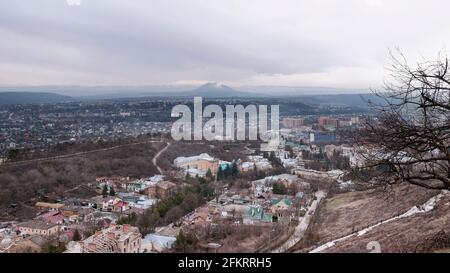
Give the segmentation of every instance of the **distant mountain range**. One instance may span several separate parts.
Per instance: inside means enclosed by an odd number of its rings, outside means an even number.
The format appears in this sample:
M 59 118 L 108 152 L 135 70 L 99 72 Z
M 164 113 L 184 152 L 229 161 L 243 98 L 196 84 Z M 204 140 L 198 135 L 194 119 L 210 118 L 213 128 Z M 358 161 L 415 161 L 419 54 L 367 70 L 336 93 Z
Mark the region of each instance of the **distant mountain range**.
M 74 101 L 75 99 L 71 97 L 53 93 L 45 92 L 0 92 L 0 105 L 26 104 L 37 103 L 35 104 L 48 103 L 52 103 L 65 102 Z
M 187 86 L 182 87 L 178 86 L 153 86 L 131 87 L 64 87 L 25 87 L 21 89 L 20 87 L 9 88 L 10 92 L 1 92 L 4 88 L 0 87 L 0 106 L 1 105 L 39 103 L 51 103 L 75 101 L 106 100 L 117 99 L 155 97 L 180 98 L 191 98 L 195 96 L 200 96 L 206 98 L 238 98 L 295 97 L 295 101 L 313 105 L 327 105 L 325 104 L 356 106 L 363 107 L 367 106 L 367 101 L 380 102 L 379 98 L 371 94 L 322 94 L 327 90 L 322 88 L 318 89 L 316 88 L 315 92 L 306 92 L 307 88 L 294 88 L 272 87 L 274 91 L 270 91 L 269 87 L 253 88 L 240 88 L 239 91 L 220 83 L 211 82 L 193 89 L 188 90 Z M 77 94 L 77 96 L 63 95 L 61 94 Z M 302 90 L 297 92 L 294 90 Z M 277 88 L 280 88 L 279 93 Z M 257 93 L 259 89 L 261 92 Z
M 212 83 L 207 83 L 199 87 L 171 85 L 161 86 L 89 86 L 85 87 L 75 86 L 37 86 L 15 87 L 0 87 L 0 94 L 2 91 L 7 92 L 46 92 L 60 94 L 82 99 L 116 99 L 123 98 L 146 97 L 187 97 L 198 96 L 214 98 L 215 97 L 232 97 L 236 96 L 240 97 L 244 96 L 251 97 L 260 95 L 263 95 L 253 91 L 238 91 L 228 86 L 219 83 L 211 82 Z
M 386 103 L 383 99 L 373 94 L 367 93 L 365 94 L 325 94 L 298 96 L 297 98 L 302 102 L 309 105 L 337 105 L 346 106 L 365 107 L 369 107 L 368 103 L 373 103 L 378 105 L 382 105 Z

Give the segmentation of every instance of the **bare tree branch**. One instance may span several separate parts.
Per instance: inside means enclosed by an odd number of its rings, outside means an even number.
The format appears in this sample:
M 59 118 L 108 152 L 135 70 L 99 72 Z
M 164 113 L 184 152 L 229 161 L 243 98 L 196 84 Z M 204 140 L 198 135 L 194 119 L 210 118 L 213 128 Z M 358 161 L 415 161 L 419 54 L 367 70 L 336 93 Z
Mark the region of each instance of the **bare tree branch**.
M 397 54 L 391 54 L 392 64 L 388 69 L 390 80 L 386 83 L 383 91 L 373 91 L 378 97 L 382 98 L 383 104 L 373 105 L 378 112 L 378 118 L 367 122 L 366 127 L 355 136 L 355 141 L 365 148 L 359 154 L 364 158 L 365 164 L 361 169 L 370 170 L 377 173 L 377 178 L 372 180 L 388 184 L 405 182 L 426 188 L 435 189 L 450 189 L 450 77 L 448 73 L 449 65 L 448 58 L 440 56 L 436 61 L 424 61 L 413 67 L 409 66 L 404 55 L 399 50 Z

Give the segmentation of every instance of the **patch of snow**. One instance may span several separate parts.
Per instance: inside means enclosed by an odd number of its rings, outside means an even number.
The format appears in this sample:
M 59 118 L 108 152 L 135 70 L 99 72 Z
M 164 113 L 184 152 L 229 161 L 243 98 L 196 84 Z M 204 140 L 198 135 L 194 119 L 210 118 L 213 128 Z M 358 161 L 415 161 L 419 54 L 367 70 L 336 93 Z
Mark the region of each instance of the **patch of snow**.
M 411 208 L 406 212 L 398 216 L 385 220 L 354 233 L 334 240 L 324 244 L 310 251 L 310 253 L 315 253 L 323 251 L 333 246 L 338 242 L 343 241 L 347 239 L 356 235 L 358 237 L 363 235 L 377 227 L 383 224 L 391 222 L 400 219 L 412 216 L 419 213 L 424 213 L 433 210 L 444 194 L 445 195 L 449 195 L 449 191 L 442 191 L 441 193 L 432 197 L 426 202 L 419 206 L 415 206 Z
M 332 241 L 330 242 L 329 242 L 309 252 L 310 253 L 317 253 L 327 249 L 335 245 L 336 244 Z
M 354 185 L 353 181 L 352 180 L 344 181 L 340 179 L 337 180 L 337 181 L 339 185 L 340 190 L 341 189 L 345 189 Z

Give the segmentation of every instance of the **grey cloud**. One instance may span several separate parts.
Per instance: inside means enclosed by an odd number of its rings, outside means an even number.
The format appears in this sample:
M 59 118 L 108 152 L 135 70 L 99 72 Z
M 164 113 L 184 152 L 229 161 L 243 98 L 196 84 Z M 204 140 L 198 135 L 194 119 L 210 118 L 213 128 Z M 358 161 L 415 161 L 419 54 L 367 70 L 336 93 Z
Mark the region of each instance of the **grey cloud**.
M 6 38 L 0 45 L 0 72 L 10 78 L 9 82 L 27 84 L 59 84 L 64 83 L 81 84 L 160 84 L 190 80 L 225 80 L 236 84 L 245 83 L 258 84 L 258 80 L 270 81 L 277 78 L 293 80 L 298 74 L 299 84 L 305 79 L 311 79 L 321 86 L 321 79 L 345 68 L 349 71 L 364 71 L 360 76 L 372 75 L 366 71 L 382 66 L 388 48 L 398 45 L 412 48 L 430 50 L 435 48 L 427 40 L 443 47 L 450 31 L 430 27 L 445 20 L 441 17 L 450 5 L 445 1 L 432 1 L 425 3 L 418 1 L 349 0 L 344 2 L 331 0 L 307 1 L 280 0 L 276 1 L 162 0 L 147 1 L 129 0 L 82 0 L 81 6 L 68 6 L 64 0 L 3 0 L 0 4 L 0 35 Z M 36 73 L 31 83 L 20 79 L 21 66 L 26 73 Z M 421 15 L 422 22 L 415 22 L 417 15 Z M 353 84 L 349 73 L 349 86 Z

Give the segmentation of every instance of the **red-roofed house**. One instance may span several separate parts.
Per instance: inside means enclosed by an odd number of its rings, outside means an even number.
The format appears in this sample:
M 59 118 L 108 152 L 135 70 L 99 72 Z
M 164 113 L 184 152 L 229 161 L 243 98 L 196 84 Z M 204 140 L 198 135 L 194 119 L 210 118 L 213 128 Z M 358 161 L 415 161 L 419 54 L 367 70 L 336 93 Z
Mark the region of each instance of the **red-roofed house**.
M 57 210 L 53 210 L 45 213 L 41 215 L 40 216 L 41 219 L 48 223 L 57 224 L 62 224 L 64 221 L 64 217 L 61 212 Z
M 113 205 L 113 211 L 116 212 L 122 213 L 123 212 L 129 209 L 129 204 L 126 202 L 121 200 L 117 202 L 114 202 Z

